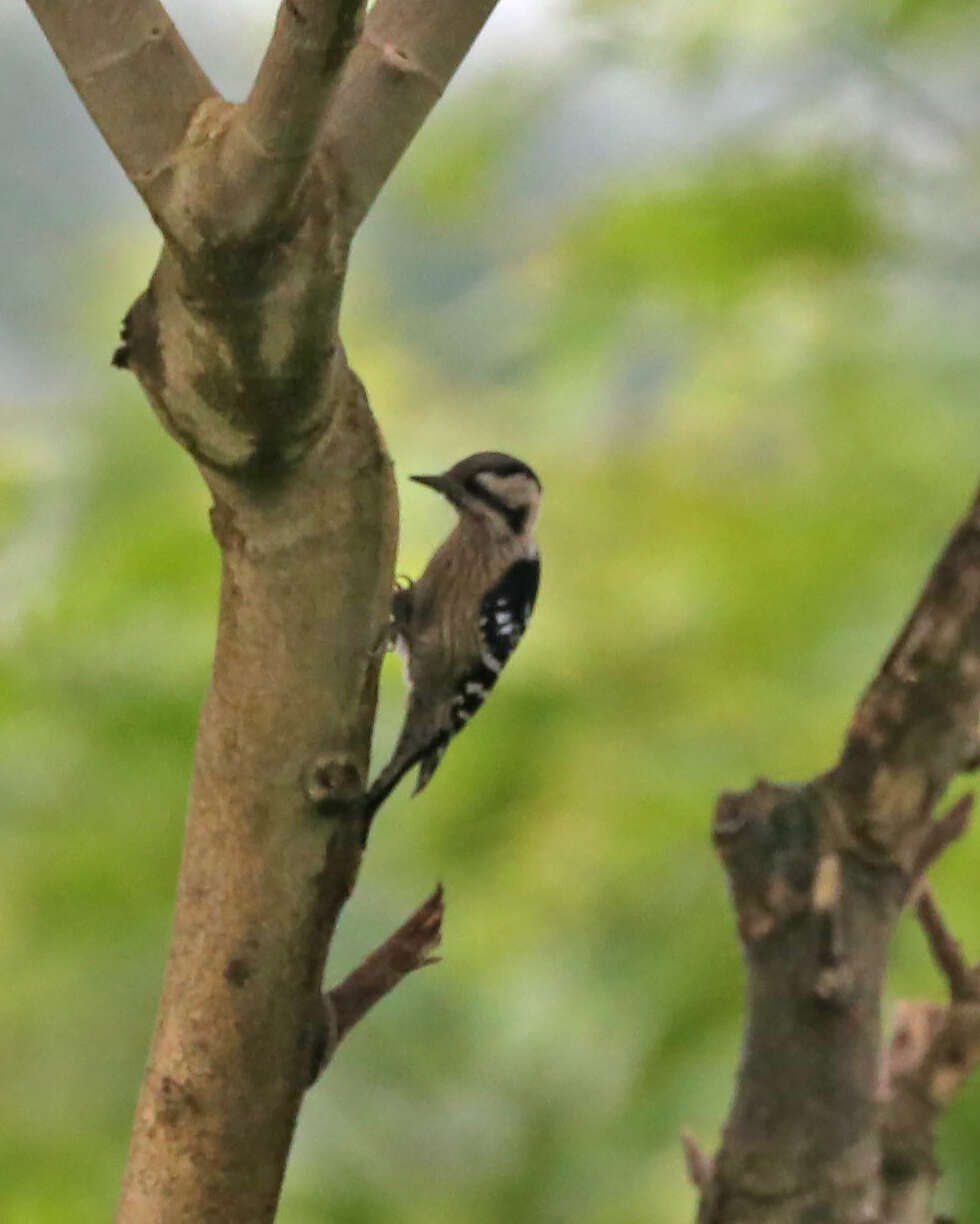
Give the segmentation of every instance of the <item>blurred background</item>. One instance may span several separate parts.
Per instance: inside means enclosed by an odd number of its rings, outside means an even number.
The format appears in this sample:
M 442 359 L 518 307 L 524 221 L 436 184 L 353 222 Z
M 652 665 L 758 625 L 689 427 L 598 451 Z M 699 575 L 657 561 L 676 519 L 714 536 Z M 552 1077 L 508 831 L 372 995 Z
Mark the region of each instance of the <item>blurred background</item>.
M 401 791 L 381 820 L 329 967 L 336 980 L 442 880 L 449 898 L 443 964 L 411 979 L 352 1035 L 304 1109 L 282 1203 L 282 1224 L 514 1224 L 686 1224 L 694 1214 L 677 1135 L 685 1125 L 712 1148 L 726 1113 L 739 1046 L 743 975 L 722 873 L 708 843 L 716 794 L 765 775 L 802 780 L 832 763 L 852 709 L 972 492 L 979 472 L 980 11 L 963 0 L 752 0 L 737 6 L 701 0 L 506 1 L 364 228 L 354 253 L 342 332 L 404 478 L 484 448 L 513 450 L 537 467 L 545 483 L 543 589 L 533 627 L 497 693 L 418 804 Z M 0 1218 L 6 1224 L 105 1221 L 115 1200 L 165 956 L 197 711 L 208 679 L 218 573 L 201 481 L 152 416 L 134 380 L 108 368 L 119 323 L 155 262 L 155 233 L 22 4 L 0 10 L 0 981 Z M 173 0 L 172 13 L 219 86 L 238 98 L 246 90 L 274 18 L 274 0 L 203 5 Z M 980 1079 L 942 1123 L 943 1207 L 964 1221 L 980 1218 Z M 973 954 L 980 954 L 980 843 L 975 833 L 936 870 L 939 895 Z M 401 571 L 416 574 L 452 519 L 425 489 L 404 484 Z M 889 997 L 942 994 L 917 929 L 905 921 L 896 942 Z M 386 665 L 376 753 L 390 749 L 404 689 L 394 660 Z

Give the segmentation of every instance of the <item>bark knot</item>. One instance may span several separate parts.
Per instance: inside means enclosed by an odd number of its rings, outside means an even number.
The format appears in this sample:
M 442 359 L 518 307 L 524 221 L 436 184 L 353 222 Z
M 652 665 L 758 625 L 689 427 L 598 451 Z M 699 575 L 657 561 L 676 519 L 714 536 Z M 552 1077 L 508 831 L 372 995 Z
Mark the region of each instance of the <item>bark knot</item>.
M 252 975 L 251 967 L 245 959 L 236 957 L 229 960 L 225 968 L 224 975 L 226 980 L 232 987 L 240 989 L 248 982 Z
M 362 770 L 356 761 L 347 753 L 321 753 L 307 767 L 304 778 L 304 791 L 309 801 L 323 814 L 339 814 L 341 810 L 353 806 L 363 797 L 364 781 Z

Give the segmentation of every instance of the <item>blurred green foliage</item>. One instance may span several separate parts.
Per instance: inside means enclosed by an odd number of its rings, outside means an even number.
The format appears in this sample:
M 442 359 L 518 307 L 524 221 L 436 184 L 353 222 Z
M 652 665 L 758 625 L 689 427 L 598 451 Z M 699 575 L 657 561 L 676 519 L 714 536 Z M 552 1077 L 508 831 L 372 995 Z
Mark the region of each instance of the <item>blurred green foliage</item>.
M 397 796 L 380 821 L 329 969 L 338 978 L 443 879 L 449 900 L 443 964 L 411 979 L 353 1034 L 305 1106 L 280 1213 L 284 1224 L 459 1224 L 680 1224 L 693 1216 L 677 1135 L 686 1124 L 711 1146 L 725 1115 L 740 1043 L 742 972 L 722 876 L 708 841 L 715 796 L 760 774 L 803 779 L 832 762 L 857 696 L 883 654 L 977 480 L 976 234 L 968 229 L 977 166 L 937 122 L 891 92 L 842 121 L 836 76 L 800 97 L 793 74 L 801 45 L 819 66 L 838 29 L 804 4 L 793 38 L 776 6 L 749 5 L 731 51 L 727 9 L 665 5 L 656 22 L 679 43 L 699 30 L 718 33 L 696 88 L 632 67 L 628 93 L 606 95 L 612 41 L 573 41 L 533 85 L 495 73 L 451 93 L 358 242 L 343 330 L 403 476 L 490 446 L 526 455 L 545 480 L 543 591 L 534 625 L 477 729 L 459 739 L 423 800 Z M 114 1198 L 163 968 L 197 711 L 208 679 L 218 575 L 202 486 L 128 381 L 102 374 L 84 394 L 9 398 L 0 475 L 4 573 L 0 585 L 0 1219 L 9 1224 L 104 1220 Z M 83 237 L 58 312 L 77 321 L 66 345 L 105 359 L 115 321 L 152 263 L 152 239 Z M 971 1085 L 942 1128 L 943 1202 L 965 1221 L 980 1212 L 980 1084 Z M 915 3 L 879 13 L 877 54 L 892 56 L 891 27 L 950 67 L 973 24 L 965 7 Z M 937 868 L 936 888 L 967 945 L 980 948 L 973 839 Z M 428 492 L 404 485 L 401 570 L 415 574 L 451 519 Z M 941 992 L 917 932 L 906 922 L 897 940 L 890 996 Z M 641 156 L 628 133 L 663 135 L 643 93 L 673 88 L 675 128 L 707 115 L 699 136 Z M 590 4 L 555 25 L 564 35 L 644 24 L 645 5 Z M 377 740 L 381 758 L 397 732 L 403 689 L 395 660 L 386 665 Z M 726 83 L 754 38 L 767 65 L 730 96 Z M 711 128 L 718 109 L 747 122 Z M 767 92 L 765 121 L 750 104 Z
M 696 306 L 705 304 L 728 310 L 769 276 L 782 272 L 787 277 L 821 276 L 863 261 L 880 246 L 878 219 L 862 199 L 862 181 L 853 164 L 832 165 L 825 154 L 815 156 L 810 163 L 759 162 L 749 156 L 710 166 L 678 186 L 656 180 L 627 189 L 619 185 L 570 227 L 563 262 L 572 272 L 562 294 L 572 302 L 597 298 L 606 329 L 619 326 L 621 312 L 639 297 L 665 294 Z

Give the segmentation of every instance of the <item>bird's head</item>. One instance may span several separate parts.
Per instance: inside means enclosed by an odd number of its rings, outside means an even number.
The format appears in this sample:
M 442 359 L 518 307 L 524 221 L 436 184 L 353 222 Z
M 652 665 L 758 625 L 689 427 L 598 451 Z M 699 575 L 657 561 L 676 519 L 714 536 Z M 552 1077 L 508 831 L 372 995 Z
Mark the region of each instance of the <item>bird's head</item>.
M 412 475 L 412 480 L 439 491 L 456 507 L 461 516 L 472 516 L 486 521 L 493 527 L 519 536 L 530 537 L 535 526 L 542 490 L 538 477 L 528 465 L 513 456 L 499 452 L 480 452 L 462 460 L 440 475 Z

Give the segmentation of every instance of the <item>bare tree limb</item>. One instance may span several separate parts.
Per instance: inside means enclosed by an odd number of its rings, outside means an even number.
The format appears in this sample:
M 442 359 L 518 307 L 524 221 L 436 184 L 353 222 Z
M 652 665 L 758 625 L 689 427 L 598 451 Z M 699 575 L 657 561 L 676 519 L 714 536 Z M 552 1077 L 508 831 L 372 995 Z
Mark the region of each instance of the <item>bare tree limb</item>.
M 932 809 L 950 779 L 974 757 L 980 698 L 980 497 L 948 543 L 908 622 L 859 705 L 839 764 L 805 786 L 780 786 L 761 780 L 749 791 L 720 797 L 713 836 L 727 873 L 748 967 L 748 1016 L 739 1081 L 710 1184 L 702 1193 L 699 1224 L 801 1224 L 815 1218 L 838 1224 L 928 1224 L 932 1218 L 928 1159 L 914 1165 L 915 1205 L 881 1215 L 886 1192 L 882 1158 L 916 1143 L 932 1160 L 931 1124 L 956 1086 L 974 1065 L 973 1002 L 909 1015 L 905 1044 L 928 1052 L 915 1062 L 903 1100 L 925 1092 L 929 1108 L 901 1126 L 901 1143 L 886 1136 L 879 1105 L 881 996 L 889 942 L 911 884 L 966 827 L 970 800 L 963 799 L 938 821 Z M 919 905 L 936 950 L 961 994 L 963 969 L 925 894 Z
M 193 114 L 203 101 L 217 92 L 181 37 L 159 0 L 88 0 L 84 4 L 71 0 L 26 0 L 78 94 L 130 181 L 149 203 L 153 199 L 155 179 L 182 142 Z
M 224 173 L 248 194 L 253 208 L 273 215 L 284 207 L 302 182 L 319 139 L 322 122 L 340 72 L 360 34 L 365 0 L 283 0 L 279 8 L 274 32 L 248 98 L 235 112 L 222 153 Z
M 496 0 L 378 0 L 368 15 L 363 35 L 351 54 L 326 120 L 326 143 L 345 175 L 348 216 L 352 229 L 358 225 L 426 117 L 443 92 L 496 5 Z
M 952 1002 L 970 1001 L 980 1003 L 980 976 L 967 962 L 960 945 L 946 924 L 931 889 L 927 887 L 922 890 L 917 903 L 917 917 L 926 935 L 933 958 L 948 984 Z
M 934 569 L 917 605 L 857 709 L 839 763 L 823 780 L 824 799 L 841 810 L 859 848 L 882 857 L 910 869 L 934 805 L 951 779 L 976 755 L 978 716 L 980 712 L 980 492 Z
M 341 1041 L 375 1004 L 388 994 L 410 973 L 439 962 L 434 953 L 441 940 L 444 911 L 444 890 L 440 885 L 407 920 L 340 983 L 323 996 L 324 1024 L 324 1041 L 317 1054 L 312 1078 L 316 1078 L 329 1062 Z

